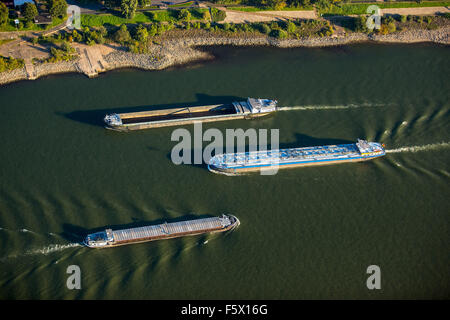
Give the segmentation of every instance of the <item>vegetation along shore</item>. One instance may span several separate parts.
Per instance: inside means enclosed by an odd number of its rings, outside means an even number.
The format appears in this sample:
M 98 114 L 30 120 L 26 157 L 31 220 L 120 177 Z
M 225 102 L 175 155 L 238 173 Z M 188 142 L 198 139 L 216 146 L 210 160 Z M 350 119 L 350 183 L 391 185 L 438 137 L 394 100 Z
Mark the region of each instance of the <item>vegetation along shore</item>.
M 97 9 L 82 10 L 80 29 L 66 28 L 66 17 L 67 3 L 63 0 L 29 0 L 24 5 L 10 9 L 0 2 L 0 85 L 20 80 L 35 79 L 48 74 L 71 72 L 79 72 L 91 77 L 112 69 L 131 67 L 149 70 L 160 70 L 171 66 L 214 58 L 211 54 L 197 47 L 224 45 L 244 46 L 307 47 L 317 47 L 343 45 L 362 41 L 400 43 L 430 42 L 448 45 L 450 29 L 450 2 L 435 1 L 421 2 L 385 2 L 363 3 L 326 0 L 254 0 L 250 1 L 220 0 L 213 2 L 198 2 L 190 1 L 170 5 L 152 5 L 149 0 L 109 0 L 98 2 L 94 0 L 85 0 L 79 4 L 81 8 L 87 3 Z M 376 5 L 382 10 L 381 29 L 368 30 L 366 23 L 368 18 L 367 7 L 372 4 Z

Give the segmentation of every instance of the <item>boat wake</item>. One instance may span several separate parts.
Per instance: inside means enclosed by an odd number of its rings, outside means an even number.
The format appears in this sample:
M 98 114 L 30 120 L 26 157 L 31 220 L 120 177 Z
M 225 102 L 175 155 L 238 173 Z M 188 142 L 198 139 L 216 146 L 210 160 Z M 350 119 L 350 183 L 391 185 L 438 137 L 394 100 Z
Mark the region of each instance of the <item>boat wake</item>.
M 450 147 L 450 142 L 442 142 L 440 143 L 430 144 L 419 146 L 411 146 L 398 148 L 396 149 L 386 150 L 386 153 L 391 153 L 412 152 L 416 152 L 433 150 Z
M 69 244 L 52 244 L 48 246 L 41 248 L 37 249 L 29 250 L 24 254 L 27 255 L 32 255 L 41 254 L 46 255 L 50 253 L 61 251 L 62 251 L 69 248 L 78 247 L 82 245 L 79 243 L 71 243 Z
M 19 231 L 25 233 L 31 233 L 36 234 L 36 233 L 30 230 L 24 228 L 17 231 Z
M 352 109 L 364 107 L 374 107 L 385 106 L 382 104 L 370 104 L 367 103 L 363 104 L 357 104 L 342 105 L 330 106 L 320 105 L 298 106 L 293 106 L 279 107 L 278 110 L 281 111 L 302 110 L 335 110 Z
M 52 253 L 62 251 L 71 248 L 82 246 L 80 243 L 72 243 L 68 244 L 51 244 L 45 247 L 36 249 L 32 249 L 27 251 L 23 253 L 13 254 L 3 257 L 0 260 L 2 262 L 13 259 L 21 257 L 39 255 L 46 255 Z

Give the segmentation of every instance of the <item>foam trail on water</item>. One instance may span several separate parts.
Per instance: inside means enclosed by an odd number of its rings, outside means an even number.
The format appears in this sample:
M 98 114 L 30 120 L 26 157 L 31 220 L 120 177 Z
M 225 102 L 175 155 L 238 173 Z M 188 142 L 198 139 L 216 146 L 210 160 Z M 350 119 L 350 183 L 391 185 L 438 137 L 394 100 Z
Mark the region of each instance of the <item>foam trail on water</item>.
M 70 248 L 81 246 L 81 244 L 79 243 L 72 243 L 68 244 L 64 244 L 66 245 L 58 244 L 52 244 L 43 248 L 30 250 L 25 253 L 25 255 L 30 255 L 41 254 L 45 255 L 51 253 L 64 250 Z
M 48 246 L 42 248 L 29 250 L 23 253 L 19 253 L 13 254 L 0 258 L 0 262 L 5 262 L 5 261 L 21 257 L 41 254 L 46 255 L 50 253 L 61 251 L 69 248 L 78 247 L 82 245 L 79 243 L 71 243 L 69 244 L 52 244 Z
M 19 230 L 20 232 L 27 233 L 31 233 L 36 234 L 36 233 L 30 230 L 23 228 Z
M 299 106 L 295 106 L 279 107 L 278 110 L 281 111 L 302 110 L 332 110 L 351 109 L 365 107 L 369 107 L 384 106 L 381 104 L 370 104 L 364 103 L 366 104 L 361 104 L 355 105 L 357 104 L 341 105 L 332 106 L 320 105 Z
M 396 149 L 386 150 L 386 153 L 390 153 L 411 152 L 416 152 L 433 150 L 450 147 L 450 142 L 442 142 L 440 143 L 430 144 L 419 146 L 411 146 L 398 148 Z

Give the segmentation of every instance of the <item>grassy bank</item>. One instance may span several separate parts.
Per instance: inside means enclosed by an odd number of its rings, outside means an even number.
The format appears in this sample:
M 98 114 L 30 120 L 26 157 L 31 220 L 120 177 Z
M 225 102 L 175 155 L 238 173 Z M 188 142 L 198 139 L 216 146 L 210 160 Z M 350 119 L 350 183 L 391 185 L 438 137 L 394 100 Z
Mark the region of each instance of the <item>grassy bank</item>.
M 367 13 L 367 8 L 371 5 L 377 5 L 380 9 L 397 8 L 405 8 L 428 7 L 437 7 L 448 6 L 450 5 L 450 1 L 428 1 L 420 3 L 412 2 L 390 3 L 382 3 L 376 2 L 370 3 L 348 4 L 332 5 L 326 9 L 318 9 L 319 13 L 326 14 L 346 15 L 365 14 Z
M 122 17 L 118 15 L 108 14 L 95 15 L 91 14 L 81 14 L 81 22 L 82 26 L 94 27 L 98 27 L 106 24 L 113 25 L 117 26 L 123 24 L 148 23 L 161 22 L 178 22 L 179 20 L 177 15 L 179 11 L 171 10 L 161 10 L 157 11 L 145 12 L 140 12 L 136 13 L 133 19 L 127 19 Z M 204 12 L 209 9 L 195 9 L 187 9 L 191 14 L 191 20 L 202 20 Z
M 189 1 L 187 2 L 180 3 L 178 4 L 168 5 L 169 8 L 175 8 L 184 7 L 190 6 L 195 3 L 193 2 L 195 1 Z

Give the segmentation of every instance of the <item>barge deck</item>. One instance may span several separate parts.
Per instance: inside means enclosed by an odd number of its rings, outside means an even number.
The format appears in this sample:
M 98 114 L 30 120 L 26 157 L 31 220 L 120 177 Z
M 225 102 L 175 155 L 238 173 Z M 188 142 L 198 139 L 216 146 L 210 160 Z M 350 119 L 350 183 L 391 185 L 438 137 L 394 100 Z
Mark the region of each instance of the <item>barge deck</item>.
M 106 124 L 106 128 L 119 131 L 127 131 L 169 126 L 190 124 L 197 121 L 204 122 L 220 121 L 238 119 L 249 119 L 264 116 L 272 113 L 277 110 L 277 100 L 249 98 L 245 101 L 203 106 L 187 107 L 183 107 L 171 109 L 155 110 L 138 112 L 109 114 L 104 117 L 104 121 Z
M 233 215 L 223 215 L 220 217 L 213 217 L 184 221 L 154 225 L 118 230 L 107 229 L 103 231 L 87 235 L 83 243 L 87 246 L 93 248 L 100 248 L 111 247 L 128 244 L 144 242 L 165 239 L 209 233 L 222 232 L 234 229 L 240 224 L 239 220 Z

